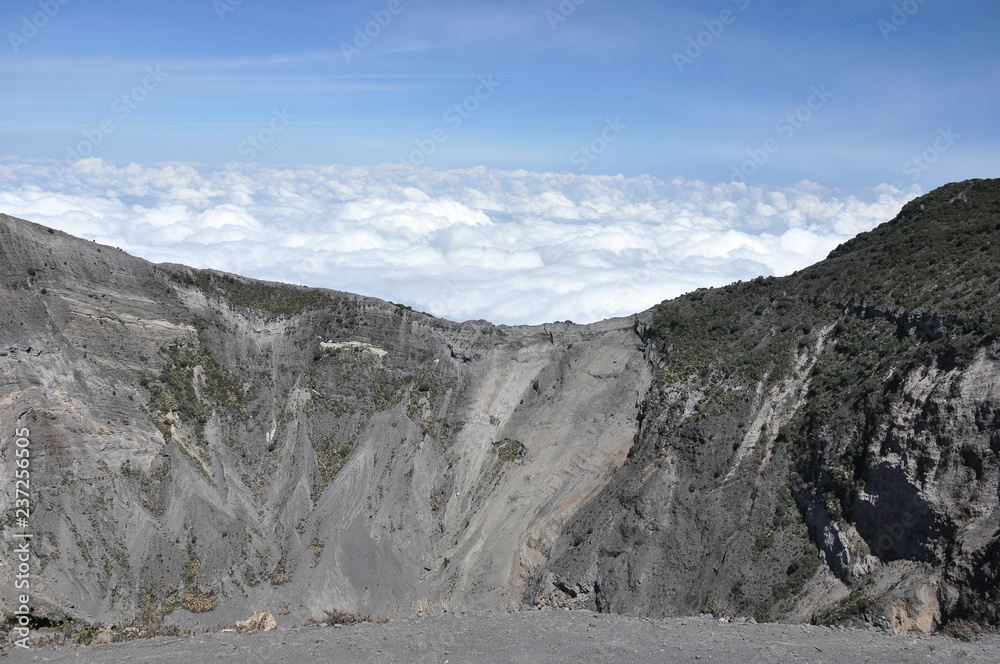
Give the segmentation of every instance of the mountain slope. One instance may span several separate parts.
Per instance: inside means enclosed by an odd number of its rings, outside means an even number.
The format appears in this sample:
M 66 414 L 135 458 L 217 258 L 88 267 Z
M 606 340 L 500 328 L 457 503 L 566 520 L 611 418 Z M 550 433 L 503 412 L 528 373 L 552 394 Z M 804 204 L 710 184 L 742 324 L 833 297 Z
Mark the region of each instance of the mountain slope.
M 240 619 L 261 607 L 299 623 L 332 607 L 376 615 L 414 612 L 421 601 L 444 602 L 473 609 L 511 607 L 565 519 L 603 487 L 634 441 L 639 407 L 653 374 L 634 320 L 616 320 L 590 326 L 497 327 L 484 322 L 455 324 L 371 298 L 256 281 L 172 265 L 155 266 L 120 252 L 8 217 L 0 219 L 0 372 L 0 420 L 5 442 L 17 427 L 31 430 L 35 601 L 53 604 L 87 619 L 116 622 L 139 615 L 146 621 L 215 623 Z M 0 484 L 14 486 L 14 449 L 5 444 Z M 3 491 L 0 511 L 13 517 L 13 494 Z
M 699 292 L 659 305 L 651 330 L 663 359 L 644 409 L 642 429 L 631 458 L 608 487 L 566 530 L 543 580 L 534 589 L 542 604 L 565 603 L 657 615 L 709 610 L 774 619 L 833 621 L 857 617 L 902 631 L 934 629 L 950 620 L 998 622 L 997 574 L 1000 567 L 1000 363 L 997 342 L 1000 331 L 1000 181 L 954 183 L 909 203 L 894 220 L 837 248 L 827 260 L 784 279 L 762 279 Z
M 996 590 L 1000 568 L 1000 310 L 1000 182 L 979 180 L 949 185 L 908 204 L 895 219 L 844 244 L 821 263 L 786 278 L 766 278 L 688 294 L 633 317 L 589 325 L 495 326 L 483 321 L 452 323 L 376 299 L 146 261 L 21 220 L 0 216 L 0 485 L 12 487 L 17 467 L 10 436 L 17 429 L 30 428 L 32 459 L 33 604 L 104 622 L 215 624 L 269 609 L 285 624 L 297 624 L 330 608 L 394 617 L 429 605 L 486 610 L 563 606 L 662 616 L 709 610 L 770 620 L 865 621 L 901 631 L 931 631 L 951 621 L 1000 622 Z M 14 492 L 0 492 L 5 531 L 14 525 Z M 0 560 L 0 573 L 13 580 L 10 557 Z M 0 585 L 7 606 L 15 597 L 10 583 Z

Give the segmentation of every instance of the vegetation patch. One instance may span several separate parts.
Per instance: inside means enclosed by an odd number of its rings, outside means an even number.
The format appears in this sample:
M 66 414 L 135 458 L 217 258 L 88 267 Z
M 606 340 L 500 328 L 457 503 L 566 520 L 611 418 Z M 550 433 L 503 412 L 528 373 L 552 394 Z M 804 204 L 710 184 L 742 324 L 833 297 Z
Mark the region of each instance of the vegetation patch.
M 363 623 L 388 623 L 389 619 L 373 620 L 371 616 L 348 612 L 337 609 L 324 610 L 325 617 L 321 619 L 309 619 L 305 624 L 316 625 L 330 626 L 341 625 L 353 625 Z
M 265 282 L 204 270 L 192 270 L 183 272 L 169 272 L 171 279 L 182 285 L 196 287 L 209 295 L 217 296 L 227 301 L 233 306 L 262 313 L 271 317 L 291 317 L 307 310 L 315 310 L 330 306 L 333 301 L 330 293 L 323 290 L 277 283 Z
M 290 582 L 292 579 L 291 575 L 287 572 L 287 554 L 283 552 L 271 576 L 271 581 L 272 585 L 283 585 Z
M 401 371 L 383 367 L 381 358 L 361 348 L 334 348 L 318 346 L 314 354 L 314 361 L 307 378 L 310 386 L 314 388 L 313 397 L 321 406 L 338 415 L 372 412 L 394 409 L 402 400 L 413 378 Z
M 492 443 L 497 448 L 497 452 L 499 460 L 504 463 L 516 461 L 524 457 L 527 451 L 523 444 L 516 440 L 506 438 Z
M 90 623 L 61 612 L 47 613 L 41 610 L 36 610 L 31 613 L 28 627 L 34 633 L 29 645 L 35 647 L 77 645 L 91 645 L 97 643 L 112 643 L 163 636 L 189 636 L 193 633 L 189 630 L 184 630 L 175 625 L 166 625 L 160 615 L 149 615 L 144 612 L 134 619 L 118 625 L 104 625 L 97 623 Z M 7 636 L 15 626 L 19 626 L 19 617 L 11 612 L 6 612 L 0 627 L 0 646 L 8 645 Z
M 151 396 L 148 409 L 161 415 L 154 421 L 168 440 L 171 436 L 169 414 L 174 414 L 182 421 L 192 424 L 199 442 L 203 439 L 205 425 L 215 412 L 222 416 L 236 414 L 246 417 L 246 395 L 241 381 L 233 374 L 220 368 L 209 352 L 200 345 L 190 346 L 178 343 L 164 345 L 160 350 L 165 359 L 164 369 L 154 381 L 144 380 Z
M 168 614 L 179 608 L 183 608 L 193 613 L 209 612 L 215 609 L 217 600 L 214 593 L 204 591 L 199 583 L 199 575 L 203 563 L 198 559 L 193 550 L 188 551 L 188 560 L 182 572 L 183 588 L 179 588 L 173 584 L 168 587 L 168 593 L 163 602 L 163 615 Z
M 817 625 L 838 625 L 861 620 L 865 611 L 875 604 L 876 600 L 865 593 L 863 589 L 858 589 L 842 600 L 819 611 L 812 617 L 811 622 Z
M 821 567 L 821 563 L 816 552 L 812 551 L 803 554 L 792 562 L 786 571 L 786 579 L 774 586 L 769 597 L 756 607 L 755 614 L 755 619 L 762 622 L 770 620 L 772 608 L 800 594 L 806 583 L 814 577 Z
M 316 501 L 346 464 L 354 446 L 353 441 L 349 440 L 345 442 L 339 443 L 332 434 L 320 438 L 318 442 L 314 441 L 313 445 L 316 456 L 319 477 L 312 493 L 312 499 Z

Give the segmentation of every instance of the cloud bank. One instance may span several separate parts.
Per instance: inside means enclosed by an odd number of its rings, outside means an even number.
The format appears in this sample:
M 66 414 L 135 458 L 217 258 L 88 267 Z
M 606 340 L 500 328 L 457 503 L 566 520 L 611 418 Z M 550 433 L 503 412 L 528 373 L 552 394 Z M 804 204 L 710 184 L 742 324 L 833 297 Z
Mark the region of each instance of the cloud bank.
M 791 187 L 764 187 L 733 183 L 711 185 L 696 180 L 505 171 L 478 168 L 446 171 L 399 166 L 279 168 L 247 163 L 211 168 L 195 164 L 121 165 L 90 158 L 74 163 L 8 158 L 0 161 L 0 211 L 117 247 L 149 260 L 218 269 L 254 277 L 337 289 L 380 297 L 454 320 L 485 319 L 498 323 L 515 324 L 568 320 L 587 322 L 639 312 L 663 300 L 705 286 L 716 286 L 761 275 L 785 275 L 820 260 L 838 244 L 895 216 L 901 206 L 921 192 L 882 185 L 865 192 L 845 194 L 805 181 Z

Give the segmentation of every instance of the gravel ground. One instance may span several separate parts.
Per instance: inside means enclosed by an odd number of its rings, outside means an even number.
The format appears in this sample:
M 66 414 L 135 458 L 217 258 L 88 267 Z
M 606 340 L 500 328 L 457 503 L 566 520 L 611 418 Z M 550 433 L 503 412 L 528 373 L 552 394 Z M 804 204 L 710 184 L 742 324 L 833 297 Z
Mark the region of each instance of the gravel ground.
M 0 662 L 181 662 L 185 664 L 330 662 L 336 664 L 403 662 L 416 664 L 445 663 L 507 664 L 559 662 L 619 662 L 631 664 L 674 662 L 752 662 L 761 664 L 799 662 L 859 664 L 867 662 L 1000 662 L 1000 635 L 965 643 L 943 636 L 891 636 L 877 631 L 771 624 L 722 623 L 709 617 L 652 620 L 577 611 L 567 612 L 552 611 L 484 616 L 444 615 L 346 627 L 314 627 L 250 634 L 215 632 L 188 637 L 169 637 L 84 647 L 39 647 L 3 651 Z

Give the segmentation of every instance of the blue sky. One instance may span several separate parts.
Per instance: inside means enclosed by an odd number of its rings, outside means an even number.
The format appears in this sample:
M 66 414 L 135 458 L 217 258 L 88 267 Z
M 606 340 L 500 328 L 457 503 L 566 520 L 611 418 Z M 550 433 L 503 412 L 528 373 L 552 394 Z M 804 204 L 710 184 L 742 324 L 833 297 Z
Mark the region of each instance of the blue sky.
M 632 312 L 694 287 L 795 270 L 821 258 L 839 242 L 890 218 L 904 201 L 949 181 L 1000 176 L 1000 4 L 994 0 L 790 1 L 740 0 L 656 2 L 645 0 L 282 2 L 215 0 L 143 1 L 7 0 L 0 7 L 0 210 L 122 247 L 145 257 L 372 294 L 456 318 L 486 316 L 500 322 L 582 321 Z
M 448 134 L 421 163 L 438 168 L 484 167 L 691 178 L 712 182 L 733 180 L 733 170 L 771 137 L 779 148 L 746 180 L 764 184 L 790 184 L 806 178 L 828 186 L 860 187 L 913 178 L 903 170 L 907 160 L 932 146 L 940 129 L 951 127 L 957 141 L 920 179 L 925 188 L 965 177 L 995 175 L 1000 137 L 1000 4 L 993 1 L 823 2 L 769 2 L 762 0 L 678 2 L 575 0 L 532 2 L 461 2 L 410 0 L 362 2 L 219 0 L 65 2 L 31 40 L 11 44 L 46 2 L 7 0 L 0 11 L 5 37 L 0 57 L 5 93 L 0 101 L 2 154 L 62 159 L 107 117 L 116 127 L 90 154 L 106 159 L 148 162 L 175 160 L 219 164 L 248 158 L 238 146 L 267 126 L 276 108 L 295 118 L 254 158 L 268 164 L 376 164 L 398 162 L 440 128 Z M 824 86 L 831 96 L 792 134 L 775 132 L 776 123 L 808 101 L 813 86 Z M 443 116 L 478 90 L 480 76 L 492 76 L 497 86 L 457 128 Z M 164 74 L 122 121 L 111 106 L 144 82 L 148 66 Z M 608 119 L 625 126 L 594 160 L 580 160 L 579 147 L 601 142 Z M 381 13 L 385 26 L 370 24 L 371 42 L 347 58 L 341 49 Z

